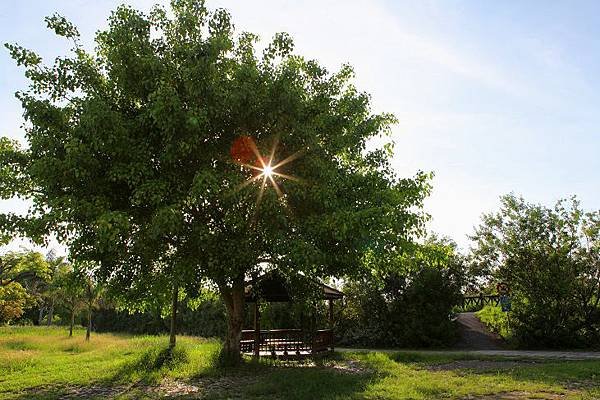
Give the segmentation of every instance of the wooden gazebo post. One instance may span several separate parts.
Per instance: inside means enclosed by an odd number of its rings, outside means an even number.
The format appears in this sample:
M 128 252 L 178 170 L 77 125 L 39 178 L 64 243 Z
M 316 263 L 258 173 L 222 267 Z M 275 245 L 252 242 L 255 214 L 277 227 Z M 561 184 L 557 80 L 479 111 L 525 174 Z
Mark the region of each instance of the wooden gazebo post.
M 255 332 L 254 339 L 254 357 L 258 359 L 260 355 L 260 339 L 261 334 L 260 321 L 260 316 L 259 303 L 257 298 L 254 303 L 254 328 Z
M 329 315 L 329 326 L 331 331 L 330 333 L 332 337 L 331 338 L 331 349 L 333 352 L 334 348 L 334 339 L 333 334 L 334 322 L 334 318 L 333 299 L 329 299 L 328 301 Z

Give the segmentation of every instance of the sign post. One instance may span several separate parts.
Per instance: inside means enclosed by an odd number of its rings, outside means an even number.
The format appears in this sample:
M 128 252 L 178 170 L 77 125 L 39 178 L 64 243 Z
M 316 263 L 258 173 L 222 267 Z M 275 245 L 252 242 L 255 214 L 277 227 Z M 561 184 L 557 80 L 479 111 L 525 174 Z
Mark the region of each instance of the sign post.
M 497 289 L 499 296 L 500 294 L 500 298 L 499 300 L 501 308 L 503 312 L 507 312 L 511 311 L 510 289 L 508 284 L 504 282 L 502 282 L 497 284 Z

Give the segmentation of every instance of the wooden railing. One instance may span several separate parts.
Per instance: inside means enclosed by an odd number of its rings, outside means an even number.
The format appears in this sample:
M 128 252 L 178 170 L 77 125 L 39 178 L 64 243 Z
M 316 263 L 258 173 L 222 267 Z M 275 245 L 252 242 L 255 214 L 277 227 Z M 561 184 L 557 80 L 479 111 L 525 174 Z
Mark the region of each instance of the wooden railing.
M 329 329 L 312 332 L 304 331 L 300 329 L 277 329 L 275 330 L 261 330 L 259 333 L 254 330 L 243 330 L 240 344 L 241 352 L 246 353 L 264 356 L 297 356 L 313 354 L 326 351 L 333 349 L 334 342 L 333 332 Z
M 480 309 L 487 305 L 498 306 L 500 303 L 500 295 L 465 295 L 462 300 L 461 308 L 465 310 L 472 309 Z

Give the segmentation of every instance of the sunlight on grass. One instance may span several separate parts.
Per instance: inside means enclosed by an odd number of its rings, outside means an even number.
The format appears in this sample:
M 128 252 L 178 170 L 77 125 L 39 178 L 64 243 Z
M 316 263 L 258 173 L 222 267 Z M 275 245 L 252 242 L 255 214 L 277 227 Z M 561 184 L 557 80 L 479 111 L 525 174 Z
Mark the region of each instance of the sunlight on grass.
M 273 361 L 248 362 L 238 368 L 223 370 L 214 367 L 220 347 L 219 341 L 182 336 L 178 338 L 178 345 L 172 353 L 167 350 L 168 336 L 134 336 L 114 334 L 93 334 L 91 342 L 84 342 L 84 330 L 77 330 L 71 339 L 64 328 L 0 327 L 0 398 L 58 398 L 75 390 L 93 390 L 95 394 L 85 394 L 80 397 L 105 398 L 111 396 L 125 399 L 162 397 L 160 390 L 164 385 L 190 387 L 197 398 L 298 399 L 457 399 L 506 393 L 520 393 L 517 398 L 537 398 L 600 399 L 600 361 L 554 362 L 524 362 L 502 360 L 497 357 L 478 357 L 460 354 L 431 354 L 414 352 L 382 353 L 342 353 L 322 359 L 310 360 L 301 363 Z M 493 367 L 486 369 L 468 368 L 484 362 Z M 461 368 L 445 368 L 459 363 Z
M 166 376 L 174 378 L 184 378 L 199 374 L 210 369 L 210 358 L 219 348 L 219 342 L 187 337 L 180 337 L 178 347 L 172 359 L 166 363 L 157 361 L 159 353 L 167 348 L 168 340 L 166 336 L 132 336 L 109 334 L 94 334 L 90 342 L 84 340 L 85 332 L 81 330 L 74 331 L 74 338 L 69 338 L 67 330 L 59 328 L 0 328 L 0 375 L 11 379 L 0 378 L 0 398 L 9 393 L 17 393 L 23 390 L 50 385 L 84 385 L 92 383 L 114 384 L 140 381 L 155 382 Z

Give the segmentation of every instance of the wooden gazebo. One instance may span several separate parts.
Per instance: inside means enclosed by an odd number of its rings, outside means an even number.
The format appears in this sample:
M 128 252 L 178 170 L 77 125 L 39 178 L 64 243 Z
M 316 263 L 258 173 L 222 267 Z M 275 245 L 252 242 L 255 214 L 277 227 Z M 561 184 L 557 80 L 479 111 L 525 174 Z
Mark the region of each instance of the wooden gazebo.
M 334 347 L 333 320 L 333 300 L 342 299 L 344 295 L 341 291 L 317 281 L 300 278 L 306 284 L 318 293 L 320 299 L 328 302 L 329 329 L 308 330 L 298 329 L 283 329 L 261 330 L 260 319 L 259 302 L 289 302 L 293 301 L 286 279 L 274 272 L 263 275 L 250 283 L 245 289 L 245 302 L 254 304 L 254 329 L 243 330 L 240 345 L 241 351 L 245 354 L 257 357 L 288 358 L 300 358 L 326 352 L 333 351 Z

